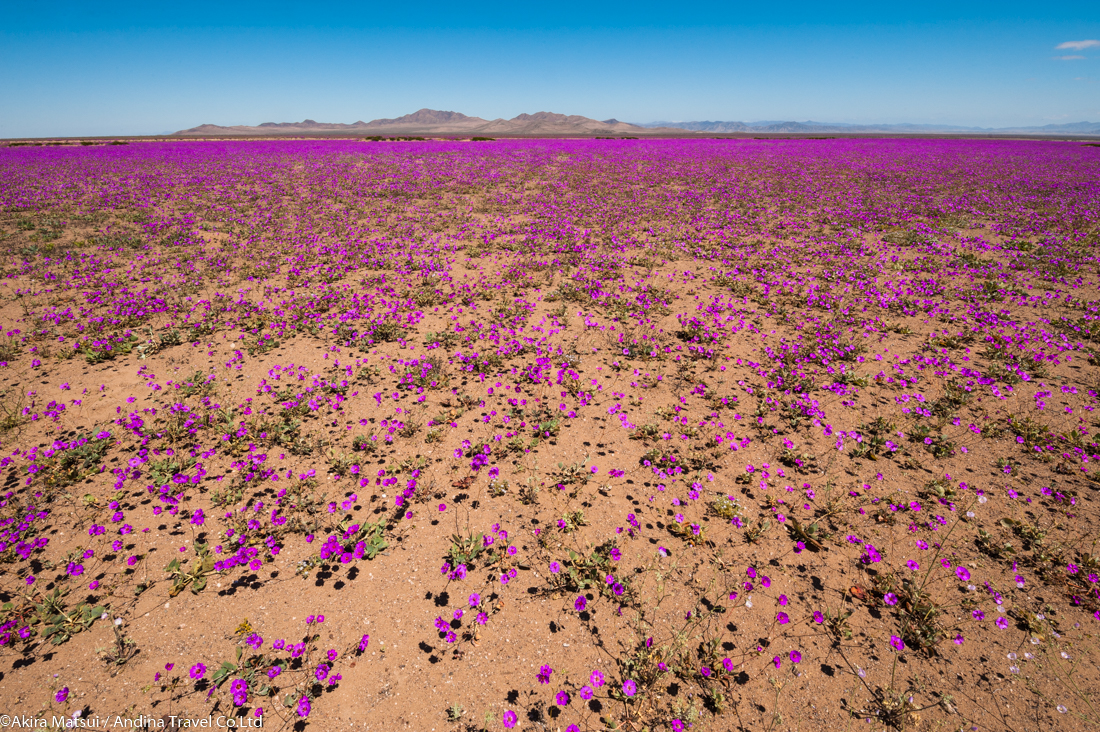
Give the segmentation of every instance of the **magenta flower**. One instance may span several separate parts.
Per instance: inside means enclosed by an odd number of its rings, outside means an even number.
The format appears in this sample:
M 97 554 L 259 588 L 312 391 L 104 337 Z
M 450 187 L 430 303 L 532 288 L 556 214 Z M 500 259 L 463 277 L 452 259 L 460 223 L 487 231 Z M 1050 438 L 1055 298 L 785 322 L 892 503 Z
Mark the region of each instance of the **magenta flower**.
M 506 710 L 503 715 L 502 722 L 505 728 L 510 729 L 514 728 L 517 724 L 518 718 L 517 714 L 511 710 Z
M 890 644 L 895 650 L 899 652 L 903 651 L 906 647 L 904 641 L 900 638 L 894 635 L 891 635 Z

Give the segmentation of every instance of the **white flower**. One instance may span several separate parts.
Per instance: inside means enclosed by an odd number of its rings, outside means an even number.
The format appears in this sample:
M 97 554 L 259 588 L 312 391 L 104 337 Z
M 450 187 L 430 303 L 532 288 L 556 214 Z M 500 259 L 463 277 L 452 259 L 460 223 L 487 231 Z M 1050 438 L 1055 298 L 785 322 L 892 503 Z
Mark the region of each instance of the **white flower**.
M 1059 712 L 1064 714 L 1067 713 L 1068 709 L 1063 705 L 1059 705 L 1056 707 Z

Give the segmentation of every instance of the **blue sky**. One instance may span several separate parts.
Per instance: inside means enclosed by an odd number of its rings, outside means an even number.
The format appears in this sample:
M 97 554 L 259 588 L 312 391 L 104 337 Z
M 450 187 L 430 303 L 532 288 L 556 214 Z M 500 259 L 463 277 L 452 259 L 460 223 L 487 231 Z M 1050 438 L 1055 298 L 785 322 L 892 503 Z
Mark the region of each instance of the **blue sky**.
M 1100 120 L 1100 18 L 1096 2 L 1045 3 L 934 1 L 902 9 L 900 3 L 812 3 L 664 2 L 448 3 L 307 3 L 253 2 L 180 4 L 32 2 L 6 7 L 0 26 L 0 137 L 161 133 L 207 123 L 240 124 L 311 119 L 340 122 L 398 116 L 426 106 L 493 119 L 544 110 L 637 122 L 661 120 L 795 120 L 939 123 L 997 126 Z

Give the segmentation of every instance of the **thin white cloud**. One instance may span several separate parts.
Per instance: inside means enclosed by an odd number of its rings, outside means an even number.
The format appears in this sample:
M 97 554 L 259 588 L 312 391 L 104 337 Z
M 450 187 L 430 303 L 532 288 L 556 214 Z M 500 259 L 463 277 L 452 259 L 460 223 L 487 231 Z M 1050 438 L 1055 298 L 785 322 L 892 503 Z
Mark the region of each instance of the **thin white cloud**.
M 1056 50 L 1068 50 L 1081 51 L 1092 48 L 1100 48 L 1100 40 L 1083 40 L 1079 41 L 1070 41 L 1064 42 L 1056 46 Z
M 1056 60 L 1068 61 L 1075 60 L 1083 60 L 1087 57 L 1080 55 L 1067 55 L 1063 56 L 1052 57 Z

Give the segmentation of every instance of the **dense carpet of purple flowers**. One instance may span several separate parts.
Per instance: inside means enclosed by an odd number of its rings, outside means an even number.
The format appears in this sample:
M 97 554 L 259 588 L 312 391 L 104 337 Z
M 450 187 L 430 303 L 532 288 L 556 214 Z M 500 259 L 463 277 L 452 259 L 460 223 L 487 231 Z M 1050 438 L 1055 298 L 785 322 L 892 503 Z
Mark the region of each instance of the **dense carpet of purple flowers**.
M 532 724 L 568 729 L 777 728 L 797 710 L 818 724 L 856 717 L 902 728 L 924 718 L 975 728 L 1100 723 L 1091 695 L 1100 607 L 1100 555 L 1096 555 L 1100 377 L 1100 148 L 1071 142 L 932 140 L 727 140 L 673 141 L 174 141 L 98 147 L 0 148 L 0 465 L 7 479 L 0 497 L 0 651 L 5 683 L 70 715 L 101 714 L 96 698 L 156 712 L 179 709 L 335 725 L 341 706 L 366 716 L 367 681 L 427 658 L 415 709 L 373 713 L 386 724 L 459 721 L 465 703 L 485 711 L 486 726 Z M 157 632 L 148 617 L 171 604 L 219 632 Z M 396 640 L 398 620 L 411 619 L 419 645 L 368 646 L 363 615 Z M 94 635 L 102 665 L 70 679 L 65 654 Z M 430 698 L 443 673 L 453 674 L 455 699 Z M 259 611 L 278 600 L 288 607 L 262 628 Z M 486 684 L 474 669 L 493 654 L 494 678 Z M 46 669 L 69 687 L 41 687 Z M 845 696 L 840 710 L 809 705 Z

